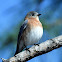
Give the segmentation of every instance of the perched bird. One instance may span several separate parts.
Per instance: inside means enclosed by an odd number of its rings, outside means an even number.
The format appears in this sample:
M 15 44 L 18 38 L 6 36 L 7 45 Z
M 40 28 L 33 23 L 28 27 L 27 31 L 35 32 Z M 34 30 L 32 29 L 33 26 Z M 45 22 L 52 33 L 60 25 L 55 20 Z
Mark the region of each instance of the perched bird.
M 21 27 L 19 32 L 17 44 L 17 47 L 15 55 L 23 50 L 26 46 L 35 44 L 36 43 L 39 41 L 43 34 L 43 28 L 41 22 L 39 21 L 39 17 L 41 14 L 36 13 L 38 12 L 32 11 L 30 12 L 26 15 L 26 16 L 24 20 L 24 22 Z

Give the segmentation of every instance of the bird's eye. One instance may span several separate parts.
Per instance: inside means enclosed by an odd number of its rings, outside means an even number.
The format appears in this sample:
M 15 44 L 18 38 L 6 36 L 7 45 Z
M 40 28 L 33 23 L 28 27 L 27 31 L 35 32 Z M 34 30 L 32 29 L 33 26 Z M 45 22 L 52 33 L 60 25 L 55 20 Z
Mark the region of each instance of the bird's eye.
M 31 15 L 34 16 L 34 13 Z

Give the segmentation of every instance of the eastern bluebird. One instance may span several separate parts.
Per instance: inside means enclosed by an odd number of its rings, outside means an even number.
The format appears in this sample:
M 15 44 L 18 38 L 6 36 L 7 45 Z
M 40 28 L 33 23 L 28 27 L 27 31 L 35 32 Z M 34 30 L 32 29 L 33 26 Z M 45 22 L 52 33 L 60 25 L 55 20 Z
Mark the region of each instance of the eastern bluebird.
M 39 21 L 39 17 L 41 14 L 36 13 L 38 12 L 32 11 L 30 12 L 26 15 L 26 16 L 24 20 L 25 20 L 20 29 L 18 37 L 17 46 L 16 53 L 14 54 L 16 54 L 22 51 L 26 46 L 35 44 L 35 43 L 39 41 L 43 34 L 43 28 L 41 22 Z

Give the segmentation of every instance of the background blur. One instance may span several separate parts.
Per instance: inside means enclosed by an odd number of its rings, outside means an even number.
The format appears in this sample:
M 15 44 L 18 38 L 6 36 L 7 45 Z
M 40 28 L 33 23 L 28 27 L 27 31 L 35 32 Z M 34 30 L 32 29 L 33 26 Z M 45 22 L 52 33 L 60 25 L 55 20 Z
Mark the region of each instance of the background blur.
M 40 42 L 42 42 L 49 39 L 53 38 L 62 34 L 62 0 L 27 0 L 29 1 L 25 0 L 0 0 L 0 58 L 2 58 L 8 59 L 9 58 L 13 56 L 16 50 L 16 46 L 17 38 L 19 30 L 20 27 L 23 21 L 26 14 L 30 11 L 38 11 L 36 12 L 43 14 L 40 16 L 40 20 L 43 24 L 44 29 L 44 33 L 42 38 Z M 62 47 L 57 49 L 56 49 L 50 52 L 36 57 L 28 61 L 29 62 L 62 62 Z M 0 62 L 1 62 L 1 59 L 0 60 Z

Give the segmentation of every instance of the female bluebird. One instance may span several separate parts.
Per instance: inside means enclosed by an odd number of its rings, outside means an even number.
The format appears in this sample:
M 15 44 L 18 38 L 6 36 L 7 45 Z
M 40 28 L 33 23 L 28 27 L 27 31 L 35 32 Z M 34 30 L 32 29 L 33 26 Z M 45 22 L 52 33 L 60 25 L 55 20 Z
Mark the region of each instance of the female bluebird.
M 26 46 L 35 44 L 35 43 L 39 41 L 43 34 L 43 28 L 41 22 L 39 20 L 39 16 L 42 15 L 37 13 L 37 12 L 32 11 L 30 12 L 26 15 L 25 20 L 20 29 L 20 31 L 18 36 L 17 49 L 15 54 L 16 54 L 22 51 Z

